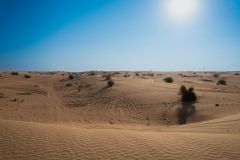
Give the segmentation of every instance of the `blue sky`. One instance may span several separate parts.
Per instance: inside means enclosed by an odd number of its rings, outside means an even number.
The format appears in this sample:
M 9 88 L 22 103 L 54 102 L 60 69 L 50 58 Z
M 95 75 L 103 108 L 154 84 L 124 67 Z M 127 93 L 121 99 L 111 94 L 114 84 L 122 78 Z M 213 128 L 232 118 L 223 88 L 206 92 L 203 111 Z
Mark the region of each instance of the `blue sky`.
M 183 24 L 169 20 L 166 12 L 164 12 L 164 4 L 167 0 L 33 0 L 0 0 L 0 70 L 36 70 L 47 71 L 54 70 L 75 71 L 98 70 L 136 70 L 171 71 L 194 70 L 204 71 L 209 70 L 240 70 L 240 0 L 200 0 L 199 13 L 186 23 Z

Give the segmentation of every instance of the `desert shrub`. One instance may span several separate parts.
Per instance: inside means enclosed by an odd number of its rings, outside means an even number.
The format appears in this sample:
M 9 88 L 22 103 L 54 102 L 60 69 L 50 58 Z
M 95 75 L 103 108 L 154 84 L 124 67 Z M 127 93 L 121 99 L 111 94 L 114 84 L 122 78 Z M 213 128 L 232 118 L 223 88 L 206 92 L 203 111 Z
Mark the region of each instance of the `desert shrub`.
M 236 76 L 240 75 L 238 74 L 240 73 L 235 73 Z
M 74 84 L 68 83 L 65 85 L 68 87 L 73 85 Z
M 92 76 L 97 74 L 93 71 L 92 71 L 87 74 Z
M 130 77 L 130 75 L 129 74 L 125 74 L 124 77 Z
M 114 81 L 110 79 L 109 81 L 108 79 L 107 85 L 108 87 L 112 87 L 114 85 Z
M 180 89 L 179 94 L 181 95 L 181 99 L 182 105 L 181 107 L 177 108 L 177 123 L 181 125 L 184 124 L 188 123 L 187 122 L 188 117 L 189 117 L 195 114 L 196 110 L 196 108 L 193 104 L 197 101 L 197 97 L 193 87 L 188 88 L 188 90 L 185 86 L 181 86 Z
M 218 79 L 217 85 L 226 85 L 227 84 L 225 80 L 224 79 L 220 79 L 219 81 Z
M 219 74 L 216 73 L 214 74 L 213 75 L 214 78 L 219 78 Z
M 4 98 L 4 94 L 2 93 L 0 93 L 0 98 Z
M 111 75 L 109 74 L 105 76 L 105 80 L 107 81 L 111 80 Z
M 137 76 L 139 76 L 139 73 L 137 72 L 134 74 Z
M 187 89 L 185 86 L 181 86 L 180 89 L 179 93 L 181 96 L 181 101 L 184 102 L 196 102 L 197 98 L 196 94 L 195 94 L 194 89 L 195 88 L 191 87 Z
M 154 74 L 152 73 L 148 73 L 148 76 L 154 76 Z
M 11 72 L 11 75 L 19 75 L 19 73 L 17 72 Z
M 72 80 L 74 77 L 71 73 L 69 76 L 69 80 Z
M 25 78 L 31 78 L 31 75 L 25 74 L 27 75 L 24 75 Z
M 173 78 L 171 77 L 167 77 L 163 79 L 166 83 L 173 83 Z

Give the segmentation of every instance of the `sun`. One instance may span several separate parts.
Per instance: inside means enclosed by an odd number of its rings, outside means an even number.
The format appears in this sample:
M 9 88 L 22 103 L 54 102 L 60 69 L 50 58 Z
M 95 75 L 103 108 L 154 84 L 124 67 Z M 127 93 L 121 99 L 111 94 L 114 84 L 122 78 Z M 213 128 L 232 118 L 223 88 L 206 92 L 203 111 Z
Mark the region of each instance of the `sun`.
M 165 5 L 164 7 L 168 18 L 171 20 L 178 22 L 187 22 L 194 18 L 196 16 L 199 11 L 200 7 L 200 0 L 167 0 L 165 1 Z

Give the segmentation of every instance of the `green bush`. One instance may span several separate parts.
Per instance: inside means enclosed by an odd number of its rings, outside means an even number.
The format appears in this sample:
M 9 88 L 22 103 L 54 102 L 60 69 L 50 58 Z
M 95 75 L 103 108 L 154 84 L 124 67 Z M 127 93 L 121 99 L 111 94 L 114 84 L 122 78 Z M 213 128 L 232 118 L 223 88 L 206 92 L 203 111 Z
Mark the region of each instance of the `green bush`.
M 11 72 L 11 75 L 19 75 L 19 73 L 17 72 Z
M 174 81 L 172 77 L 167 77 L 163 79 L 166 83 L 173 83 L 173 81 Z
M 97 74 L 93 71 L 91 71 L 87 74 L 92 76 L 95 75 Z
M 218 79 L 217 85 L 227 85 L 226 81 L 224 79 L 220 79 L 219 81 Z
M 71 73 L 69 76 L 69 80 L 75 79 L 74 78 L 74 77 Z
M 73 85 L 74 84 L 68 83 L 65 85 L 68 87 Z
M 114 85 L 114 81 L 110 79 L 110 81 L 109 79 L 107 83 L 108 87 L 112 87 Z
M 25 74 L 27 75 L 24 75 L 25 78 L 31 78 L 31 75 Z
M 181 101 L 184 102 L 196 102 L 197 98 L 196 94 L 195 94 L 193 86 L 192 88 L 191 86 L 188 90 L 185 86 L 181 86 L 180 89 L 179 93 L 181 96 Z
M 148 76 L 154 76 L 154 74 L 152 73 L 148 73 Z

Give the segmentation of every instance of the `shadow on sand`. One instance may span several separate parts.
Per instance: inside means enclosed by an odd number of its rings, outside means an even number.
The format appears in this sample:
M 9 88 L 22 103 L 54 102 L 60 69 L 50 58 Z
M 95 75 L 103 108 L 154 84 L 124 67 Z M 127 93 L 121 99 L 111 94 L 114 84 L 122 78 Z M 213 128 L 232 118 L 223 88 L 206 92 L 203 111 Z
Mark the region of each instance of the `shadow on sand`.
M 182 106 L 178 108 L 177 109 L 177 123 L 180 124 L 186 124 L 187 122 L 188 117 L 194 115 L 196 111 L 196 109 L 193 102 L 182 102 L 181 104 Z

